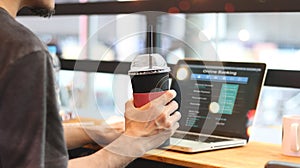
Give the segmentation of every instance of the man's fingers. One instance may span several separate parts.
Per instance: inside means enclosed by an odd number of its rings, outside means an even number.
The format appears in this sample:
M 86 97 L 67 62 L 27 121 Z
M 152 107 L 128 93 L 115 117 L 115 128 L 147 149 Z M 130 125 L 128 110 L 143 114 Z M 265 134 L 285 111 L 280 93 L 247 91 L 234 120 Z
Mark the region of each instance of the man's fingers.
M 179 123 L 177 122 L 173 125 L 172 130 L 172 134 L 171 134 L 172 136 L 179 127 Z
M 173 125 L 174 125 L 174 123 L 178 122 L 180 120 L 181 116 L 180 112 L 176 111 L 172 116 L 170 116 L 168 121 Z
M 178 109 L 178 103 L 175 101 L 170 102 L 166 107 L 166 111 L 168 112 L 168 115 L 172 115 L 170 114 L 174 113 L 174 111 Z
M 155 119 L 155 123 L 160 123 L 155 125 L 165 126 L 163 127 L 168 128 L 169 128 L 173 126 L 174 124 L 175 123 L 179 121 L 181 117 L 181 114 L 177 111 L 171 116 L 169 116 L 166 120 L 165 116 L 163 116 L 156 121 Z
M 168 115 L 172 114 L 178 107 L 178 104 L 174 101 L 173 103 L 172 99 L 176 96 L 176 92 L 173 90 L 168 90 L 161 96 L 154 100 L 139 108 L 134 108 L 132 100 L 128 101 L 126 104 L 126 112 L 125 114 L 126 118 L 130 119 L 134 121 L 145 122 L 149 122 L 154 120 L 158 117 L 163 113 L 167 113 L 167 114 Z M 159 118 L 160 121 L 165 122 L 167 118 L 166 116 L 162 116 L 162 118 Z M 163 115 L 167 115 L 165 114 L 163 114 Z
M 172 99 L 169 101 L 170 98 L 174 96 L 175 98 L 176 94 L 176 92 L 171 91 L 171 94 L 167 93 L 166 94 L 166 95 L 163 99 L 163 96 L 160 97 L 161 100 L 166 100 L 169 102 L 164 106 L 160 106 L 155 104 L 160 103 L 163 101 L 157 102 L 153 102 L 153 104 L 152 104 L 159 112 L 159 113 L 152 115 L 152 119 L 156 119 L 156 117 L 158 121 L 162 123 L 166 122 L 169 117 L 172 113 L 178 109 L 178 104 L 175 100 L 171 101 Z M 168 97 L 168 99 L 165 98 Z M 161 109 L 158 108 L 161 107 Z M 174 94 L 175 92 L 175 95 L 172 94 Z M 154 101 L 156 101 L 155 99 Z M 165 104 L 164 102 L 163 104 Z
M 153 101 L 154 104 L 160 104 L 165 105 L 169 103 L 170 101 L 176 97 L 176 91 L 172 90 L 169 90 L 167 91 L 162 95 L 156 99 L 154 100 Z

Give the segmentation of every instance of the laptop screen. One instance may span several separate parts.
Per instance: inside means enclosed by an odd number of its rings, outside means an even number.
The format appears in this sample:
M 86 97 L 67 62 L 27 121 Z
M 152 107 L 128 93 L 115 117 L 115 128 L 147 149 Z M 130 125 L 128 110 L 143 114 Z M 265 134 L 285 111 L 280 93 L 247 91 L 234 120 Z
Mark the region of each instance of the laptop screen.
M 251 124 L 253 115 L 256 109 L 259 96 L 264 77 L 266 65 L 263 63 L 250 63 L 228 62 L 209 61 L 189 60 L 180 60 L 174 68 L 172 72 L 173 82 L 172 80 L 171 88 L 176 90 L 178 94 L 175 99 L 179 104 L 179 110 L 182 116 L 179 130 L 184 131 L 235 137 L 240 138 L 248 138 L 247 131 L 247 127 Z

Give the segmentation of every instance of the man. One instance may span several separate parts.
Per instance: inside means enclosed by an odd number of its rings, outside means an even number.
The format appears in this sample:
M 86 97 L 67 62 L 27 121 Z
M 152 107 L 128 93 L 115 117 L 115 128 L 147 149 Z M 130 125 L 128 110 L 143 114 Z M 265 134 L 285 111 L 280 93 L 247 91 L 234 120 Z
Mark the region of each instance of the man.
M 0 110 L 0 168 L 34 167 L 48 167 L 52 168 L 61 167 L 123 167 L 136 158 L 142 156 L 145 152 L 162 144 L 179 126 L 177 121 L 181 118 L 179 112 L 175 112 L 172 116 L 170 116 L 178 107 L 177 103 L 171 100 L 177 95 L 174 91 L 169 91 L 165 94 L 142 107 L 137 109 L 133 105 L 132 100 L 128 101 L 125 106 L 125 131 L 121 134 L 106 142 L 113 141 L 100 150 L 89 156 L 73 159 L 68 161 L 66 146 L 70 147 L 74 147 L 82 145 L 92 141 L 89 134 L 83 128 L 71 129 L 65 128 L 66 143 L 65 141 L 62 127 L 58 112 L 57 103 L 55 93 L 51 60 L 50 56 L 46 48 L 35 35 L 15 20 L 16 15 L 19 10 L 24 7 L 29 7 L 34 12 L 42 16 L 51 16 L 54 6 L 54 0 L 0 0 Z M 95 134 L 96 139 L 102 137 Z

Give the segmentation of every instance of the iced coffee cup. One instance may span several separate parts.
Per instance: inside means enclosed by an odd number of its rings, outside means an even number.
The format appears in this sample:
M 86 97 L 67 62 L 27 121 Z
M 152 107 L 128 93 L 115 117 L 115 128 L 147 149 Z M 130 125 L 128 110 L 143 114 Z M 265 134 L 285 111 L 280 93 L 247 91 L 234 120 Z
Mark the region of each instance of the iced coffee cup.
M 169 89 L 169 76 L 170 68 L 168 67 L 166 62 L 162 56 L 158 54 L 145 54 L 143 55 L 138 55 L 133 61 L 130 69 L 128 73 L 130 75 L 132 84 L 133 94 L 134 103 L 135 107 L 140 107 L 152 100 L 162 95 L 165 91 Z
M 170 69 L 162 56 L 158 54 L 145 54 L 143 55 L 138 55 L 133 61 L 130 69 L 128 73 L 131 78 L 132 87 L 133 91 L 133 99 L 135 107 L 140 107 L 155 99 L 165 93 L 165 91 L 169 90 L 169 75 Z M 160 147 L 169 145 L 170 141 L 168 138 Z

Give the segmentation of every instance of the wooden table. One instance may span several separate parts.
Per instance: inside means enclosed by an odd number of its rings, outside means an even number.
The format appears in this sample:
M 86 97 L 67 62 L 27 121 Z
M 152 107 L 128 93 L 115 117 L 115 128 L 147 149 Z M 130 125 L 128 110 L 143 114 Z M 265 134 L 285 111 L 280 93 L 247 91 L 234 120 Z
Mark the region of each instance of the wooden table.
M 246 146 L 242 147 L 233 148 L 214 151 L 206 152 L 191 154 L 179 153 L 181 152 L 168 151 L 157 149 L 149 151 L 143 158 L 149 160 L 168 163 L 169 164 L 191 167 L 195 167 L 200 168 L 200 167 L 211 168 L 221 167 L 234 168 L 263 168 L 266 163 L 271 160 L 277 160 L 298 163 L 300 163 L 300 157 L 291 157 L 282 155 L 280 145 L 276 144 L 263 143 L 259 142 L 249 142 Z
M 212 151 L 189 154 L 172 151 L 168 151 L 159 149 L 155 149 L 148 152 L 141 159 L 147 160 L 175 165 L 190 167 L 201 168 L 201 167 L 210 168 L 224 167 L 225 168 L 263 168 L 266 163 L 271 160 L 286 161 L 300 164 L 300 157 L 293 157 L 285 156 L 281 154 L 281 149 L 280 145 L 276 144 L 265 143 L 259 142 L 249 142 L 246 146 Z M 101 124 L 104 120 L 98 120 L 86 118 L 75 119 L 63 122 L 66 124 L 79 123 L 77 122 L 86 123 L 93 122 L 93 124 Z

